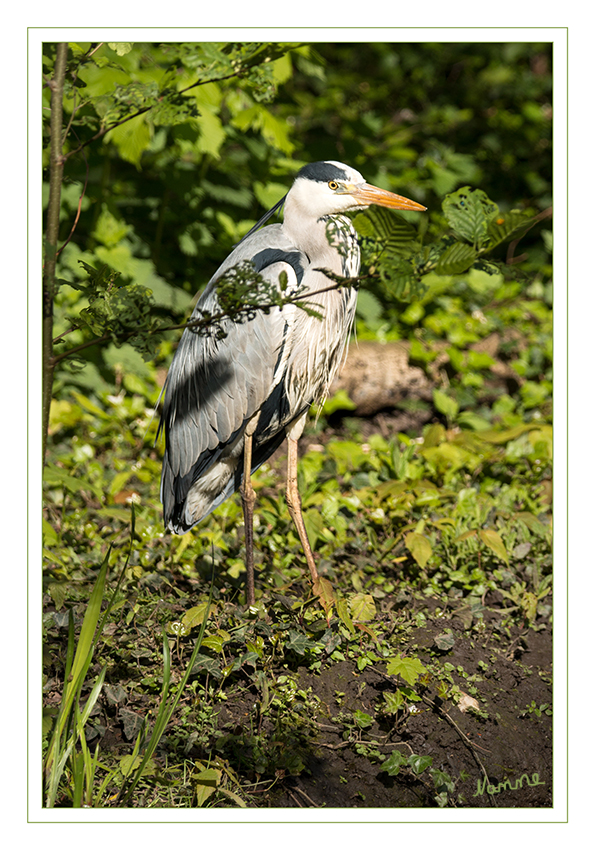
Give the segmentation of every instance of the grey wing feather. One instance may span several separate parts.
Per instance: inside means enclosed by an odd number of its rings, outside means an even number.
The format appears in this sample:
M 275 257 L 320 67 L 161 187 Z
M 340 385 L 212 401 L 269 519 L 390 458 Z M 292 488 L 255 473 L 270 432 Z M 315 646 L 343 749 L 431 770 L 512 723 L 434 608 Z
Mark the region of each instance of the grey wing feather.
M 276 370 L 287 335 L 287 321 L 283 312 L 275 310 L 267 315 L 259 313 L 248 323 L 226 322 L 225 329 L 227 336 L 222 340 L 185 330 L 171 365 L 166 384 L 160 429 L 165 430 L 166 444 L 162 477 L 162 498 L 166 524 L 176 530 L 186 530 L 189 522 L 173 516 L 180 513 L 194 483 L 232 448 L 246 423 L 264 404 L 278 380 Z M 197 303 L 193 317 L 200 316 L 200 310 L 217 311 L 216 282 L 223 273 L 244 260 L 251 260 L 263 276 L 277 282 L 281 270 L 286 270 L 294 285 L 307 260 L 283 234 L 279 225 L 272 225 L 259 231 L 238 245 L 214 275 Z M 229 480 L 221 480 L 220 492 L 226 488 Z M 226 466 L 221 472 L 230 474 Z

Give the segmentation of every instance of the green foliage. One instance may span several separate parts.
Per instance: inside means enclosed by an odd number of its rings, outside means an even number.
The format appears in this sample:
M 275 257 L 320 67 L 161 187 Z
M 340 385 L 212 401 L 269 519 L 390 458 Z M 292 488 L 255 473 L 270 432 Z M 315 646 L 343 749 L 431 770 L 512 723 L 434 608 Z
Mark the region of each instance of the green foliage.
M 528 187 L 547 186 L 549 162 L 549 59 L 546 45 L 442 45 L 438 52 L 434 45 L 316 45 L 238 43 L 99 44 L 71 43 L 69 49 L 64 105 L 68 124 L 65 147 L 66 165 L 61 217 L 65 240 L 80 202 L 82 211 L 67 247 L 60 253 L 58 277 L 76 287 L 81 261 L 125 282 L 127 316 L 147 305 L 145 287 L 153 293 L 152 319 L 167 309 L 166 326 L 182 319 L 190 298 L 259 215 L 259 203 L 268 206 L 278 200 L 300 163 L 317 158 L 346 158 L 369 178 L 425 201 L 430 209 L 418 235 L 419 216 L 399 216 L 382 209 L 356 216 L 356 226 L 369 245 L 378 283 L 371 284 L 385 312 L 379 327 L 393 326 L 406 301 L 419 299 L 425 288 L 422 272 L 436 267 L 440 274 L 461 274 L 503 243 L 525 232 L 532 205 L 525 200 Z M 77 316 L 87 307 L 84 291 L 63 287 L 56 310 L 56 336 L 64 335 L 59 355 L 90 340 Z M 113 372 L 96 347 L 76 354 L 90 364 L 77 381 L 95 382 L 93 367 L 107 380 Z M 447 220 L 440 218 L 433 201 L 471 181 L 482 183 L 482 192 L 461 190 L 450 198 Z M 52 75 L 55 45 L 44 46 L 45 75 Z M 443 83 L 456 68 L 458 109 L 452 106 L 452 88 Z M 441 242 L 447 222 L 459 242 Z M 533 170 L 519 169 L 528 150 L 532 150 Z M 466 193 L 469 209 L 462 211 L 460 192 Z M 367 82 L 370 68 L 376 68 L 374 86 Z M 422 139 L 413 129 L 421 123 L 426 128 Z M 459 150 L 448 147 L 455 131 Z M 158 340 L 151 339 L 149 346 L 154 357 Z M 519 109 L 529 120 L 512 119 Z M 127 331 L 115 326 L 111 338 Z M 492 217 L 495 202 L 502 212 Z M 66 369 L 66 355 L 58 365 Z

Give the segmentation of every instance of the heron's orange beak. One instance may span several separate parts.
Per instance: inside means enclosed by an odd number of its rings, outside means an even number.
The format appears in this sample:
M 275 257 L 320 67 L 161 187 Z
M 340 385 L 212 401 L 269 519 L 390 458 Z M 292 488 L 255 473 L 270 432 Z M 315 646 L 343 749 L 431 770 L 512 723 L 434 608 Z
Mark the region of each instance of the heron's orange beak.
M 351 193 L 355 200 L 363 206 L 374 204 L 398 210 L 421 211 L 426 211 L 426 207 L 414 201 L 367 183 L 354 186 Z

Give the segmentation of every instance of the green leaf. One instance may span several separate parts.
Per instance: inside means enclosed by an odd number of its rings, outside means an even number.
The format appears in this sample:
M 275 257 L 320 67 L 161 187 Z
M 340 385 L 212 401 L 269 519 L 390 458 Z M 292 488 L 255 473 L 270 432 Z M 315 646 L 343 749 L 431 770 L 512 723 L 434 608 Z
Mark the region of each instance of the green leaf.
M 378 298 L 366 289 L 360 289 L 358 293 L 357 304 L 357 315 L 368 325 L 372 327 L 376 325 L 381 321 L 383 313 L 383 308 Z
M 112 50 L 116 52 L 118 56 L 123 56 L 129 53 L 132 49 L 134 43 L 122 42 L 124 43 L 115 43 L 111 42 L 113 43 L 108 43 L 108 47 Z
M 528 529 L 538 536 L 545 539 L 549 538 L 551 531 L 546 525 L 539 521 L 537 517 L 530 513 L 521 511 L 516 513 L 515 517 L 524 523 Z
M 349 603 L 352 617 L 355 622 L 366 622 L 374 619 L 376 615 L 376 609 L 373 597 L 369 594 L 361 593 L 357 593 L 350 599 Z
M 428 671 L 418 658 L 402 657 L 398 656 L 387 660 L 387 671 L 388 675 L 398 675 L 406 681 L 409 685 L 413 686 L 420 676 Z
M 440 275 L 451 275 L 463 273 L 468 270 L 477 258 L 477 253 L 473 246 L 466 243 L 457 242 L 449 246 L 441 256 L 435 268 L 435 272 Z
M 306 651 L 311 645 L 311 643 L 306 636 L 293 630 L 289 630 L 288 635 L 288 640 L 286 645 L 286 649 L 290 649 L 300 655 L 304 655 Z
M 63 487 L 71 493 L 80 493 L 81 490 L 87 490 L 93 493 L 98 500 L 103 500 L 104 495 L 103 490 L 87 480 L 83 478 L 74 477 L 61 468 L 48 464 L 44 471 L 44 482 L 51 487 Z
M 489 240 L 488 233 L 489 224 L 499 212 L 497 205 L 490 200 L 482 190 L 472 190 L 468 185 L 447 196 L 444 200 L 442 206 L 444 214 L 454 232 L 472 245 L 477 249 L 481 248 Z
M 197 626 L 201 626 L 203 622 L 208 603 L 204 602 L 187 610 L 182 618 L 182 623 L 186 631 L 188 632 L 193 628 Z
M 143 115 L 140 115 L 115 128 L 110 131 L 106 138 L 117 147 L 120 155 L 123 159 L 138 167 L 143 153 L 149 146 L 151 141 L 152 135 L 149 125 L 145 121 Z
M 357 406 L 349 397 L 347 393 L 344 389 L 340 389 L 331 397 L 325 400 L 322 409 L 323 415 L 330 416 L 338 410 L 355 410 Z
M 459 410 L 459 406 L 455 399 L 449 396 L 441 390 L 435 389 L 433 391 L 433 399 L 435 407 L 438 411 L 446 416 L 449 420 L 453 420 L 456 416 Z
M 407 764 L 407 760 L 399 751 L 395 750 L 382 764 L 380 770 L 386 772 L 391 776 L 396 776 L 403 765 Z
M 328 579 L 319 576 L 313 583 L 313 592 L 318 598 L 328 617 L 330 610 L 335 603 L 335 599 L 333 587 L 331 583 Z
M 209 768 L 201 771 L 196 778 L 196 782 L 205 785 L 216 787 L 219 783 L 221 779 L 221 771 L 213 768 Z
M 389 714 L 396 714 L 405 703 L 404 697 L 398 688 L 394 693 L 383 693 L 384 701 L 384 711 Z
M 446 632 L 439 635 L 434 638 L 434 642 L 438 649 L 443 651 L 447 651 L 453 648 L 455 643 L 455 639 L 452 632 Z
M 196 786 L 196 798 L 197 796 L 196 805 L 201 808 L 205 803 L 217 790 L 217 784 L 208 780 L 206 781 L 197 781 Z M 209 773 L 210 771 L 203 771 L 203 775 Z M 212 771 L 214 773 L 219 773 L 219 771 Z
M 363 237 L 373 237 L 376 231 L 373 222 L 367 214 L 363 213 L 358 213 L 352 221 L 353 226 L 358 234 Z
M 226 641 L 221 635 L 212 635 L 204 638 L 200 646 L 204 646 L 220 654 Z
M 509 557 L 501 537 L 494 529 L 483 529 L 479 531 L 479 538 L 500 558 L 508 564 L 509 562 Z
M 430 541 L 424 536 L 415 532 L 409 532 L 405 538 L 405 544 L 415 560 L 423 570 L 432 553 L 432 547 Z
M 336 600 L 336 607 L 337 615 L 341 621 L 348 629 L 351 634 L 355 634 L 355 627 L 349 612 L 349 605 L 347 600 L 343 597 Z
M 355 710 L 353 715 L 356 725 L 360 728 L 367 728 L 373 725 L 373 720 L 372 716 L 360 710 Z
M 535 222 L 535 219 L 528 213 L 518 210 L 510 210 L 509 212 L 497 216 L 491 220 L 488 229 L 488 234 L 489 242 L 487 246 L 490 250 L 505 241 L 517 238 L 527 231 Z
M 433 759 L 431 756 L 412 755 L 406 760 L 415 775 L 419 775 L 429 767 L 432 765 Z
M 364 215 L 368 217 L 372 224 L 374 237 L 382 243 L 383 249 L 392 254 L 410 255 L 414 249 L 418 231 L 401 216 L 382 207 L 372 206 Z M 360 219 L 360 227 L 367 229 Z

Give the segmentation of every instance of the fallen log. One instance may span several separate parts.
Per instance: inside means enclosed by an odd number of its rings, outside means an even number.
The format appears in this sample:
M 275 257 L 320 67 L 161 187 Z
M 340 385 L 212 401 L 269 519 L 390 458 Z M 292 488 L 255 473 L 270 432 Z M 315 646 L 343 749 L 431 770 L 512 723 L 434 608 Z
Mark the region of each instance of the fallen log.
M 431 399 L 434 385 L 420 367 L 411 365 L 408 359 L 409 347 L 407 342 L 389 342 L 384 344 L 374 341 L 362 341 L 351 345 L 344 367 L 331 386 L 331 396 L 340 390 L 344 390 L 356 406 L 352 414 L 359 416 L 371 416 L 381 410 L 397 407 L 398 403 L 408 398 Z
M 448 343 L 440 342 L 434 344 L 437 355 L 429 365 L 427 374 L 421 367 L 409 363 L 409 344 L 405 341 L 382 342 L 366 340 L 351 344 L 344 367 L 331 386 L 330 397 L 342 389 L 356 406 L 351 414 L 364 417 L 370 417 L 381 411 L 398 407 L 400 402 L 409 399 L 432 400 L 432 392 L 434 388 L 446 389 L 444 369 L 449 360 L 446 350 Z M 488 354 L 495 361 L 489 368 L 494 383 L 505 386 L 508 391 L 515 391 L 523 380 L 509 365 L 498 358 L 502 343 L 519 336 L 512 330 L 503 336 L 495 332 L 469 346 L 471 350 Z

